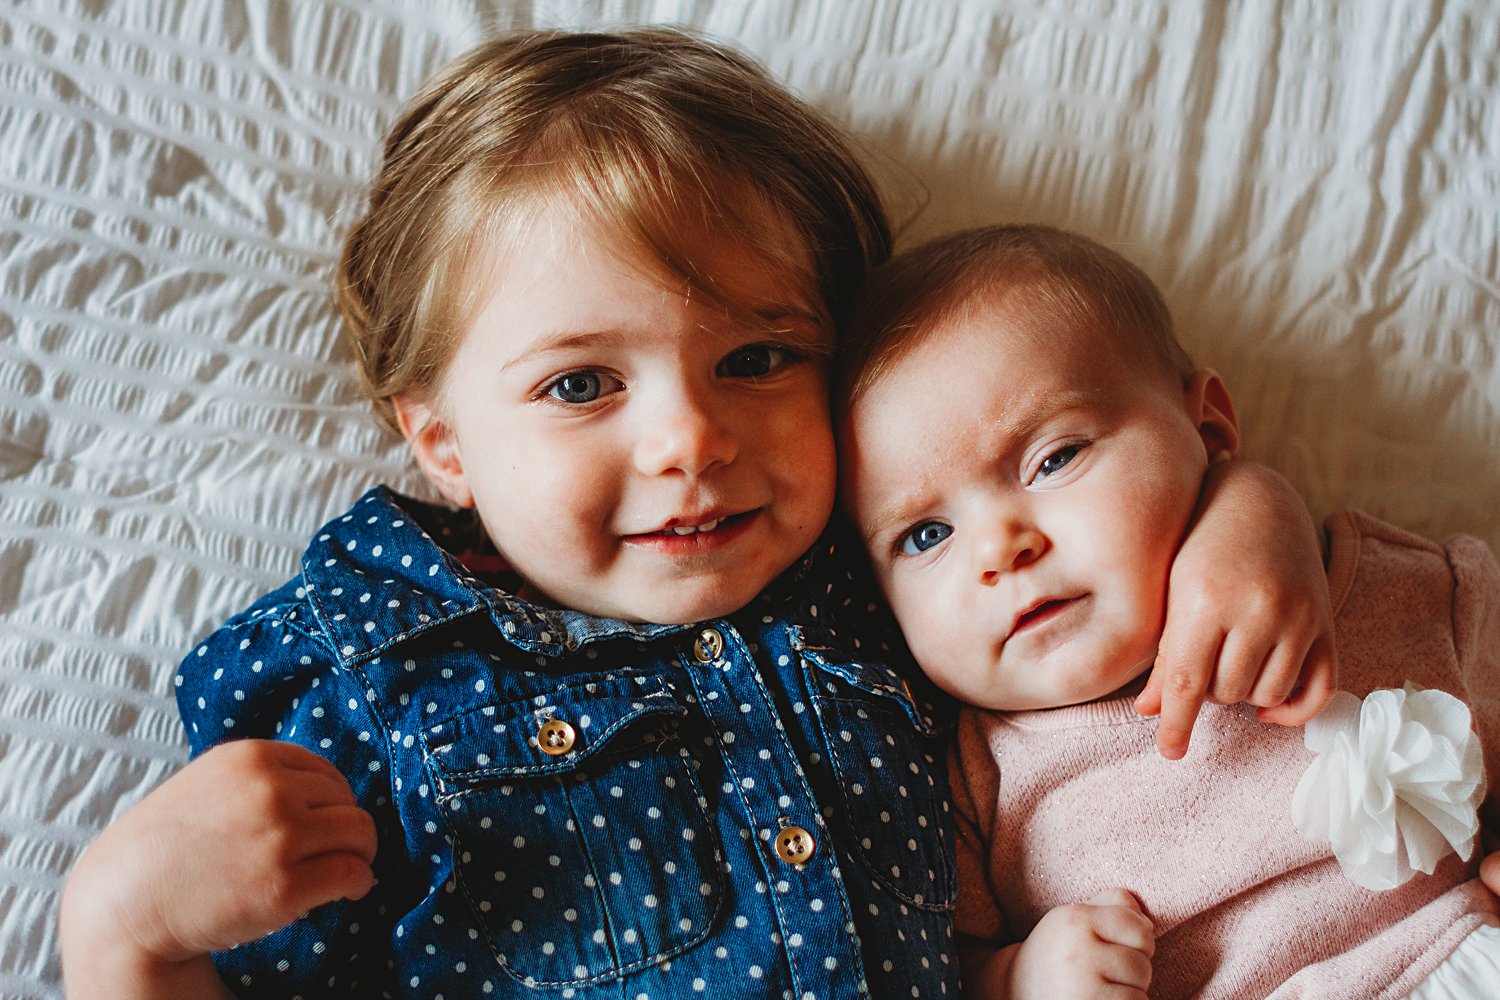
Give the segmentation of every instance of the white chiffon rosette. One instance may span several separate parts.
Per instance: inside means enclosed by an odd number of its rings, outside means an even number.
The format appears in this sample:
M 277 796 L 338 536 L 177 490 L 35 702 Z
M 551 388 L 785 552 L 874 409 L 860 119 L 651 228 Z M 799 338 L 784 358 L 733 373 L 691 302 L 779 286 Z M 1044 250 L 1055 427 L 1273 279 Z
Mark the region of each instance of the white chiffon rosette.
M 1429 874 L 1450 849 L 1466 860 L 1472 853 L 1479 826 L 1477 808 L 1484 795 L 1483 761 L 1467 705 L 1445 692 L 1419 689 L 1409 683 L 1402 689 L 1378 689 L 1364 699 L 1339 691 L 1322 714 L 1305 726 L 1304 745 L 1317 755 L 1295 788 L 1292 816 L 1299 833 L 1311 841 L 1329 844 L 1344 873 L 1356 884 L 1375 891 L 1403 885 L 1417 870 Z

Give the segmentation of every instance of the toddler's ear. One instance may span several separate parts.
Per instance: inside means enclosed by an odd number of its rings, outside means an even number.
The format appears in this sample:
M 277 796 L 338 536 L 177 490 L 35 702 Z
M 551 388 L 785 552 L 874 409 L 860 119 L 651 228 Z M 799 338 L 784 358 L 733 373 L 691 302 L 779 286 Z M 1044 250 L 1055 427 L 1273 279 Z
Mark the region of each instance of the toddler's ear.
M 449 502 L 460 508 L 471 508 L 475 505 L 473 495 L 468 485 L 456 437 L 449 425 L 439 417 L 430 403 L 412 396 L 398 395 L 392 399 L 399 428 L 409 445 L 419 467 L 427 478 Z
M 1199 368 L 1190 378 L 1185 393 L 1189 414 L 1196 426 L 1212 463 L 1221 459 L 1238 457 L 1240 442 L 1237 419 L 1227 387 L 1216 372 L 1208 368 Z

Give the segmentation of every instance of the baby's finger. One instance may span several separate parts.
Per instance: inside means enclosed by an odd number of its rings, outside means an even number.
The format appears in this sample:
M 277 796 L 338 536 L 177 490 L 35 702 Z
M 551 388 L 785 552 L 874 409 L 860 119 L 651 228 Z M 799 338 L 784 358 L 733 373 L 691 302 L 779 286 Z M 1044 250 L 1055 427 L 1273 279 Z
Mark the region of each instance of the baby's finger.
M 1150 956 L 1130 947 L 1109 947 L 1099 957 L 1098 970 L 1105 982 L 1145 992 L 1152 978 L 1152 968 Z
M 1134 897 L 1128 892 L 1122 889 L 1102 893 L 1090 900 L 1092 924 L 1095 935 L 1103 941 L 1136 951 L 1148 958 L 1154 954 L 1154 927 L 1150 918 L 1143 913 Z
M 1132 892 L 1122 887 L 1115 887 L 1101 891 L 1087 901 L 1087 905 L 1094 906 L 1115 906 L 1126 907 L 1141 912 L 1141 907 L 1138 900 Z
M 1494 894 L 1500 897 L 1500 853 L 1492 853 L 1483 859 L 1480 866 L 1480 876 L 1486 887 Z

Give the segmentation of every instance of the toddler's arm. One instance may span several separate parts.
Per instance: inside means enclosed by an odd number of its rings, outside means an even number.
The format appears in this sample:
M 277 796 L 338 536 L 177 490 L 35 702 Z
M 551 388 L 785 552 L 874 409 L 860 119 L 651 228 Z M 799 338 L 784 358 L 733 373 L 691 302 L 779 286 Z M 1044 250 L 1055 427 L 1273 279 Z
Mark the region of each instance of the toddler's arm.
M 319 905 L 338 898 L 361 898 L 372 888 L 376 838 L 373 818 L 357 805 L 343 774 L 310 750 L 280 741 L 240 740 L 209 749 L 119 818 L 84 854 L 69 877 L 61 908 L 63 971 L 69 1000 L 98 997 L 116 1000 L 232 997 L 217 975 L 208 953 L 264 936 Z
M 1200 506 L 1170 572 L 1167 614 L 1156 663 L 1135 707 L 1144 714 L 1159 714 L 1158 743 L 1162 756 L 1176 760 L 1186 753 L 1194 721 L 1204 700 L 1222 704 L 1246 701 L 1259 707 L 1262 721 L 1299 726 L 1320 712 L 1336 689 L 1337 673 L 1329 596 L 1319 540 L 1307 508 L 1285 480 L 1268 468 L 1239 459 L 1212 464 L 1206 476 Z
M 970 941 L 960 942 L 959 951 L 967 995 L 1005 1000 L 1114 1000 L 1145 999 L 1151 976 L 1151 959 L 1154 952 L 1154 929 L 1130 892 L 1113 888 L 1084 903 L 1053 908 L 1040 921 L 1025 940 L 998 950 Z

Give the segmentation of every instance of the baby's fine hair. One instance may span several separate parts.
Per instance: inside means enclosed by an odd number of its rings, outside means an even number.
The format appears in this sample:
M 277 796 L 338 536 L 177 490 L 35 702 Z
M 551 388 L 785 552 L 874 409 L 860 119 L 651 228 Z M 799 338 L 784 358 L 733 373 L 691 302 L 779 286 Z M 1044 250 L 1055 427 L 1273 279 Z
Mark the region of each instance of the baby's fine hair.
M 837 371 L 837 396 L 845 406 L 854 402 L 929 334 L 1003 299 L 1038 332 L 1060 323 L 1093 329 L 1120 342 L 1126 357 L 1141 361 L 1149 372 L 1184 381 L 1195 372 L 1194 362 L 1177 340 L 1171 315 L 1158 288 L 1140 268 L 1115 252 L 1077 233 L 1036 225 L 998 225 L 969 229 L 946 235 L 899 254 L 870 274 L 840 344 Z
M 411 99 L 389 132 L 367 209 L 347 236 L 337 276 L 340 307 L 367 394 L 383 422 L 395 427 L 393 397 L 410 393 L 433 401 L 474 301 L 472 266 L 511 232 L 505 226 L 549 198 L 574 207 L 580 221 L 620 238 L 711 299 L 717 299 L 714 274 L 703 273 L 683 234 L 696 228 L 726 245 L 739 245 L 803 286 L 829 322 L 838 322 L 867 270 L 889 257 L 891 232 L 877 189 L 840 130 L 742 55 L 671 28 L 642 28 L 609 34 L 531 31 L 491 39 L 444 67 Z M 785 231 L 765 225 L 768 210 L 802 236 L 806 246 L 786 246 Z

